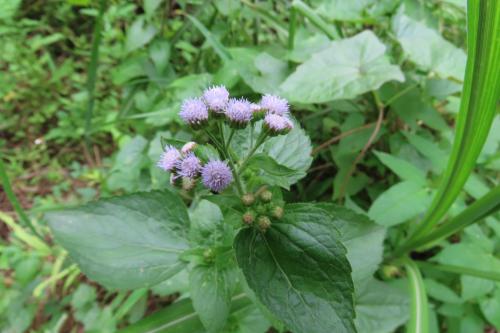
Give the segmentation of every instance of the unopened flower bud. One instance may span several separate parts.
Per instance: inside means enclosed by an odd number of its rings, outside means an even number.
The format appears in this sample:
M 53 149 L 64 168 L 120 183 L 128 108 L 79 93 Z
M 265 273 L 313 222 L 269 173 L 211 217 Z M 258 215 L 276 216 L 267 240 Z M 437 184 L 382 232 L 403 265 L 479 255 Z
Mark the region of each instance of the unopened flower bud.
M 190 141 L 192 142 L 187 142 L 186 145 L 185 143 L 181 149 L 181 153 L 183 154 L 187 154 L 191 152 L 195 149 L 197 145 L 196 142 Z
M 260 216 L 257 221 L 257 223 L 259 227 L 260 230 L 264 232 L 271 226 L 271 222 L 269 218 L 270 217 L 264 216 Z
M 281 219 L 283 216 L 284 215 L 284 211 L 283 207 L 279 206 L 275 206 L 272 210 L 272 216 L 277 219 Z
M 248 211 L 243 214 L 242 219 L 245 224 L 250 225 L 255 221 L 255 215 L 252 211 Z
M 269 191 L 269 190 L 265 190 L 260 193 L 260 197 L 263 202 L 271 202 L 272 198 L 272 192 Z
M 203 256 L 206 262 L 212 262 L 215 257 L 215 253 L 213 249 L 209 248 L 203 252 Z
M 255 196 L 251 193 L 247 193 L 242 196 L 242 201 L 245 206 L 251 206 L 255 201 Z

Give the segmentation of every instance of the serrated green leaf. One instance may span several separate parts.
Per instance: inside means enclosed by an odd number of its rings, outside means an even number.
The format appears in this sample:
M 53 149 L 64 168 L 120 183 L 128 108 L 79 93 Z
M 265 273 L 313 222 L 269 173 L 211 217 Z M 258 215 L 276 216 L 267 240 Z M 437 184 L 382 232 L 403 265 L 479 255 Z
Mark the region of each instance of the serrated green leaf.
M 352 268 L 352 276 L 356 290 L 360 289 L 367 283 L 372 280 L 372 276 L 378 268 L 382 260 L 383 250 L 383 245 L 385 234 L 385 229 L 372 221 L 365 215 L 358 214 L 348 208 L 332 204 L 320 204 L 316 205 L 326 210 L 334 217 L 333 224 L 340 232 L 342 242 L 347 250 L 347 257 Z
M 386 48 L 371 31 L 367 30 L 353 37 L 334 42 L 327 48 L 311 56 L 311 58 L 298 67 L 283 83 L 280 88 L 283 94 L 292 102 L 305 103 L 321 103 L 341 99 L 349 99 L 371 90 L 376 90 L 384 83 L 391 80 L 404 81 L 404 77 L 398 66 L 391 65 L 385 55 Z
M 235 240 L 235 247 L 238 264 L 242 269 L 250 288 L 254 291 L 261 302 L 266 306 L 293 331 L 298 333 L 343 332 L 355 332 L 353 320 L 354 314 L 352 299 L 353 285 L 350 274 L 351 269 L 346 256 L 346 251 L 340 241 L 340 236 L 333 226 L 331 216 L 324 210 L 309 204 L 294 204 L 285 207 L 285 215 L 282 220 L 274 221 L 270 229 L 263 233 L 253 228 L 246 228 L 240 231 Z
M 71 256 L 79 265 L 83 272 L 93 279 L 109 288 L 130 289 L 154 285 L 174 275 L 185 265 L 179 261 L 179 255 L 188 248 L 187 235 L 188 218 L 187 211 L 181 199 L 175 193 L 164 191 L 153 191 L 100 200 L 77 208 L 48 213 L 46 217 L 58 243 L 67 249 Z

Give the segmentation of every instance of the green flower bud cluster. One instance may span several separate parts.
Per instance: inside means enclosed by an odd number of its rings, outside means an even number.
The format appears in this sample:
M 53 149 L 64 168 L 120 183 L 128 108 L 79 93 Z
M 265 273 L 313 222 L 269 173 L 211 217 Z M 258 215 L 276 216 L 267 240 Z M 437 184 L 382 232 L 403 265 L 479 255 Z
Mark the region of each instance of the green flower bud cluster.
M 264 232 L 272 226 L 272 220 L 280 220 L 284 215 L 283 202 L 279 201 L 273 200 L 273 195 L 271 191 L 265 189 L 259 191 L 255 194 L 249 193 L 244 194 L 241 199 L 243 204 L 248 208 L 242 216 L 242 222 L 246 225 L 255 227 Z

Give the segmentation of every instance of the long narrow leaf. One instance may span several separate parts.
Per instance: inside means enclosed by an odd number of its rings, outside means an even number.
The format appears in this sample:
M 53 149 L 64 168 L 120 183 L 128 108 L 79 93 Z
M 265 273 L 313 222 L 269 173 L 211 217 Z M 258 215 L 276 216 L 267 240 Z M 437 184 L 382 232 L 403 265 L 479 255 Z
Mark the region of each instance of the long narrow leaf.
M 184 299 L 177 302 L 121 330 L 117 333 L 204 333 L 205 330 L 200 320 L 193 307 L 190 299 Z M 250 299 L 244 294 L 236 295 L 232 300 L 232 311 L 236 311 L 252 304 Z
M 424 248 L 442 239 L 451 235 L 476 222 L 500 210 L 500 186 L 497 186 L 475 202 L 449 221 L 447 221 L 427 235 L 407 243 L 397 250 L 397 254 L 402 254 L 412 249 Z
M 7 198 L 18 215 L 20 220 L 38 237 L 43 241 L 43 238 L 34 227 L 30 219 L 26 214 L 20 204 L 15 194 L 12 189 L 10 181 L 8 176 L 2 159 L 2 155 L 0 153 L 0 182 L 7 197 Z
M 103 24 L 103 17 L 106 6 L 106 0 L 99 0 L 99 10 L 94 27 L 90 63 L 89 62 L 87 84 L 88 101 L 86 114 L 85 135 L 85 142 L 88 147 L 90 143 L 90 133 L 94 107 L 95 101 L 95 88 L 97 76 L 97 72 L 99 56 L 99 49 L 101 38 L 101 32 Z
M 428 302 L 425 287 L 418 266 L 412 261 L 406 258 L 404 262 L 408 277 L 410 286 L 411 299 L 410 312 L 410 320 L 407 327 L 407 333 L 425 333 L 429 332 L 429 313 Z
M 460 192 L 472 170 L 484 144 L 496 112 L 496 105 L 500 95 L 500 1 L 476 0 L 469 0 L 467 13 L 468 17 L 468 57 L 460 110 L 457 119 L 457 125 L 456 134 L 451 155 L 440 185 L 429 210 L 420 226 L 416 230 L 410 239 L 414 239 L 426 234 L 446 213 Z
M 330 39 L 334 40 L 340 38 L 340 33 L 337 31 L 335 26 L 330 24 L 326 22 L 315 12 L 307 5 L 303 2 L 299 0 L 294 0 L 291 6 L 310 20 L 312 24 L 325 33 Z
M 203 35 L 207 41 L 221 59 L 225 61 L 231 60 L 231 56 L 224 46 L 220 43 L 206 27 L 195 17 L 190 15 L 186 15 L 187 17 L 192 23 Z
M 418 261 L 417 263 L 419 267 L 426 269 L 431 269 L 446 272 L 459 274 L 461 275 L 465 275 L 482 278 L 500 282 L 500 273 L 493 271 L 483 270 L 479 270 L 467 267 L 458 266 L 452 265 L 447 265 L 430 263 L 428 262 Z

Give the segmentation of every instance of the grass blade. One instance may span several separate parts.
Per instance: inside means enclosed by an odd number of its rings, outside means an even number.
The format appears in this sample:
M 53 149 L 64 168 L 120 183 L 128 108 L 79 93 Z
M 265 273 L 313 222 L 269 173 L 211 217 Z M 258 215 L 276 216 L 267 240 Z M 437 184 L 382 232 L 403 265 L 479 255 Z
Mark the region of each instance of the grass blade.
M 495 115 L 497 102 L 500 95 L 500 54 L 500 1 L 491 1 L 469 0 L 467 13 L 468 17 L 468 55 L 464 85 L 459 113 L 457 119 L 457 125 L 456 134 L 451 155 L 440 185 L 429 210 L 424 218 L 423 222 L 419 225 L 410 239 L 414 239 L 423 236 L 433 228 L 446 213 L 460 192 L 472 170 L 485 142 Z
M 467 267 L 429 263 L 429 262 L 418 261 L 417 264 L 420 267 L 426 269 L 431 269 L 440 271 L 465 275 L 487 279 L 494 281 L 500 282 L 500 273 L 493 271 L 479 270 Z
M 4 191 L 9 201 L 18 215 L 23 224 L 27 227 L 38 237 L 43 241 L 43 238 L 34 227 L 30 219 L 26 214 L 20 204 L 17 198 L 12 189 L 10 181 L 6 171 L 5 165 L 4 164 L 0 153 L 0 181 L 2 185 Z
M 497 186 L 464 210 L 461 213 L 428 234 L 413 241 L 407 243 L 397 250 L 397 254 L 403 254 L 407 251 L 423 247 L 424 248 L 442 239 L 451 235 L 476 222 L 500 210 L 500 186 Z
M 213 35 L 196 17 L 186 14 L 187 17 L 192 23 L 203 35 L 207 41 L 212 47 L 219 57 L 225 62 L 231 60 L 231 56 L 224 46 L 216 39 Z
M 93 115 L 94 106 L 95 102 L 95 88 L 97 76 L 97 72 L 99 56 L 99 49 L 101 38 L 101 34 L 103 17 L 106 6 L 106 0 L 99 0 L 99 11 L 96 20 L 93 33 L 93 38 L 90 61 L 88 69 L 87 87 L 88 99 L 86 114 L 85 137 L 85 142 L 88 148 L 90 145 L 90 135 L 91 123 Z
M 410 311 L 410 320 L 407 327 L 407 333 L 425 333 L 429 332 L 429 315 L 428 302 L 425 287 L 418 267 L 411 259 L 405 259 L 404 263 L 407 273 L 410 285 L 411 300 Z
M 176 302 L 161 310 L 119 331 L 118 333 L 202 333 L 206 332 L 202 324 L 193 307 L 190 299 L 183 299 L 183 300 Z M 232 311 L 236 311 L 252 304 L 250 299 L 243 293 L 232 298 Z
M 325 33 L 330 39 L 335 40 L 340 38 L 340 33 L 337 31 L 335 26 L 328 23 L 323 20 L 316 12 L 303 2 L 299 0 L 294 0 L 291 6 L 298 11 L 298 12 L 306 17 L 310 20 L 312 24 Z

